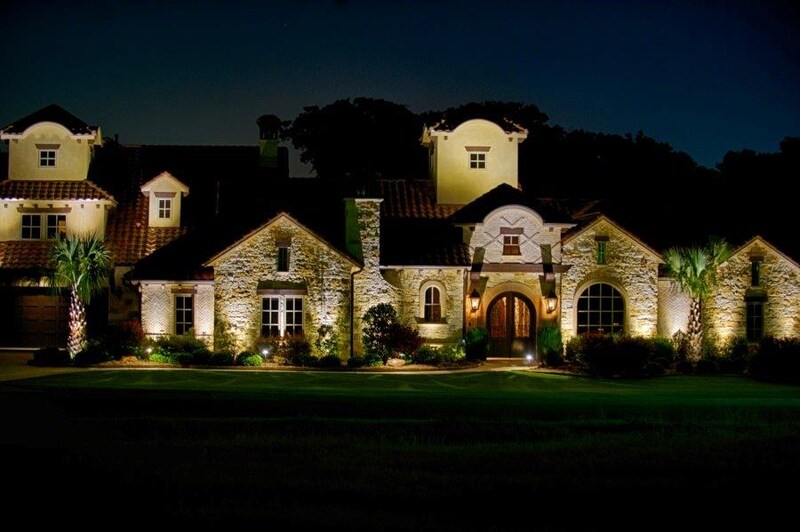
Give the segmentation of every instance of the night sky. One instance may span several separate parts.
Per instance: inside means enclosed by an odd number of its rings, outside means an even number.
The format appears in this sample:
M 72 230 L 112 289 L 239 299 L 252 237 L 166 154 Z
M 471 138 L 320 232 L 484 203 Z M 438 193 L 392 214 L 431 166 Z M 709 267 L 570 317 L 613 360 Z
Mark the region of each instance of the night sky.
M 800 136 L 800 11 L 784 2 L 615 1 L 460 2 L 441 0 L 398 2 L 330 1 L 246 2 L 230 0 L 190 2 L 4 2 L 0 10 L 3 51 L 0 55 L 0 121 L 3 125 L 54 102 L 125 143 L 192 144 L 254 144 L 257 137 L 256 117 L 269 113 L 291 120 L 307 105 L 324 105 L 341 98 L 365 96 L 406 104 L 413 112 L 443 109 L 471 101 L 498 100 L 535 104 L 550 117 L 550 125 L 620 134 L 642 132 L 691 155 L 700 164 L 713 167 L 728 150 L 776 151 L 785 136 Z

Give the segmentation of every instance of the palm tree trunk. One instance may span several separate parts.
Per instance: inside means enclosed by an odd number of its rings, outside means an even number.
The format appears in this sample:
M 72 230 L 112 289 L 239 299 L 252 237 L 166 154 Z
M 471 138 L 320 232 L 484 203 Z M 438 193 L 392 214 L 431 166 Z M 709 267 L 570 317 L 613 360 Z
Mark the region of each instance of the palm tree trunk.
M 703 330 L 702 332 L 701 311 L 701 302 L 699 297 L 693 297 L 691 301 L 688 321 L 689 357 L 691 361 L 696 361 L 700 358 Z
M 70 293 L 70 299 L 67 348 L 70 357 L 74 359 L 77 353 L 83 350 L 86 345 L 86 324 L 85 307 L 83 303 L 79 298 L 77 290 L 73 287 Z

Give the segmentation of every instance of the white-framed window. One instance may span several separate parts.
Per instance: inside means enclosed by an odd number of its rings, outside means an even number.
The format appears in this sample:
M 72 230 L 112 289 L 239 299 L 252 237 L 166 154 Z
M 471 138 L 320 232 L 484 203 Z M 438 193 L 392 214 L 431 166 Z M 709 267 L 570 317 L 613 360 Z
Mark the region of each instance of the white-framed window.
M 577 311 L 577 334 L 592 333 L 624 333 L 625 319 L 625 304 L 623 296 L 615 287 L 606 283 L 596 283 L 587 287 L 581 294 L 578 300 Z
M 53 214 L 34 213 L 30 214 L 21 214 L 21 239 L 28 240 L 54 239 L 59 235 L 64 236 L 66 233 L 66 214 Z
M 38 155 L 39 167 L 56 167 L 56 154 L 57 150 L 52 148 L 40 148 L 38 151 Z
M 193 294 L 182 294 L 175 294 L 175 334 L 180 335 L 188 333 L 194 326 L 193 298 Z
M 168 199 L 160 198 L 158 201 L 158 219 L 170 219 L 172 210 L 172 200 Z
M 482 152 L 469 152 L 469 169 L 486 169 L 486 153 Z
M 303 296 L 287 295 L 275 295 L 262 297 L 261 330 L 261 336 L 281 336 L 295 334 L 303 334 L 304 330 L 304 300 Z
M 22 214 L 21 219 L 21 238 L 25 239 L 40 240 L 42 235 L 41 230 L 41 214 Z
M 60 214 L 47 214 L 46 239 L 54 239 L 58 236 L 66 236 L 66 215 Z

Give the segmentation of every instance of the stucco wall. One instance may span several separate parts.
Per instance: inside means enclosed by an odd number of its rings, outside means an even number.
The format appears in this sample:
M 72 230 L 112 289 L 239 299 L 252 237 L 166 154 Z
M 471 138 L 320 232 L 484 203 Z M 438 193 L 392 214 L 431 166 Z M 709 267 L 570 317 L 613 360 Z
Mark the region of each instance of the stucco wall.
M 82 180 L 86 179 L 91 156 L 91 146 L 88 139 L 72 139 L 68 130 L 61 125 L 50 123 L 42 123 L 30 128 L 22 139 L 10 139 L 9 144 L 9 179 L 32 180 Z M 39 167 L 39 151 L 36 144 L 45 145 L 58 145 L 55 167 Z
M 175 294 L 181 290 L 193 290 L 194 300 L 194 328 L 195 336 L 205 341 L 210 347 L 213 343 L 214 315 L 214 286 L 209 283 L 186 283 L 144 283 L 140 284 L 141 302 L 141 319 L 143 332 L 150 337 L 175 334 Z
M 259 281 L 285 281 L 305 284 L 307 291 L 304 303 L 304 332 L 312 346 L 317 337 L 317 328 L 322 325 L 333 326 L 341 339 L 340 352 L 345 357 L 349 352 L 349 316 L 350 274 L 353 264 L 285 216 L 281 216 L 213 261 L 215 276 L 215 308 L 218 320 L 227 325 L 237 350 L 252 349 L 260 336 L 262 296 L 257 291 Z M 278 242 L 291 240 L 289 272 L 277 272 L 277 238 Z
M 562 262 L 572 266 L 563 274 L 560 299 L 561 311 L 562 335 L 565 341 L 576 334 L 576 308 L 578 298 L 584 289 L 594 282 L 609 283 L 619 290 L 625 300 L 626 310 L 625 332 L 632 335 L 652 336 L 658 333 L 658 259 L 611 223 L 602 219 L 567 241 L 562 248 Z M 596 264 L 596 236 L 609 237 L 606 246 L 606 264 Z
M 47 208 L 51 206 L 55 208 L 68 208 L 70 212 L 62 213 L 51 212 L 51 214 L 65 214 L 67 235 L 76 235 L 97 234 L 100 238 L 104 237 L 108 210 L 109 206 L 108 202 L 92 201 L 85 201 L 81 202 L 69 201 L 46 202 L 42 201 L 5 201 L 0 204 L 0 240 L 21 240 L 21 222 L 23 213 L 19 212 L 19 207 L 32 208 Z M 43 216 L 42 229 L 42 237 L 45 236 L 47 212 L 39 212 Z M 34 212 L 24 214 L 38 214 Z
M 764 334 L 777 337 L 800 336 L 800 268 L 762 242 L 755 241 L 738 251 L 719 268 L 716 287 L 713 295 L 704 301 L 703 316 L 705 326 L 716 335 L 718 340 L 723 343 L 733 336 L 746 336 L 746 310 L 745 297 L 751 286 L 751 255 L 763 257 L 758 290 L 766 294 L 767 298 L 764 304 Z
M 398 315 L 403 322 L 417 327 L 422 337 L 428 342 L 454 342 L 461 339 L 463 331 L 464 306 L 464 269 L 409 268 L 386 273 L 400 289 Z M 437 286 L 440 290 L 443 318 L 443 323 L 424 323 L 424 287 Z
M 452 131 L 431 131 L 435 148 L 435 170 L 434 177 L 437 189 L 437 202 L 447 204 L 466 204 L 502 183 L 507 183 L 515 187 L 518 185 L 518 145 L 526 136 L 518 133 L 506 133 L 498 125 L 483 119 L 465 121 Z M 469 163 L 469 153 L 465 147 L 490 147 L 489 151 L 481 152 L 486 154 L 486 167 L 482 169 L 471 169 Z

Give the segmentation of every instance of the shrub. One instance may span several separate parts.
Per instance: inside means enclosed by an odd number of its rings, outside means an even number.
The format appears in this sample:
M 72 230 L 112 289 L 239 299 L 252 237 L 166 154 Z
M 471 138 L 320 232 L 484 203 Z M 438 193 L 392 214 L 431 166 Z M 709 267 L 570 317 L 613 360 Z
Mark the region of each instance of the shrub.
M 133 355 L 139 356 L 144 339 L 144 335 L 139 320 L 128 320 L 118 323 L 109 325 L 106 333 L 99 338 L 99 343 L 108 354 L 114 359 L 119 359 L 124 356 Z
M 34 351 L 32 359 L 28 363 L 29 365 L 40 366 L 63 367 L 72 365 L 72 361 L 67 350 L 55 347 L 46 347 Z
M 565 346 L 565 360 L 569 362 L 577 362 L 578 355 L 580 351 L 582 345 L 581 336 L 572 336 Z
M 651 347 L 651 358 L 658 361 L 665 369 L 672 366 L 677 359 L 678 355 L 675 345 L 671 339 L 657 336 L 650 339 Z
M 390 327 L 389 351 L 393 357 L 401 356 L 406 357 L 413 357 L 414 353 L 422 346 L 422 339 L 417 329 L 407 325 L 399 323 L 393 323 Z
M 88 342 L 87 347 L 83 350 L 77 353 L 75 357 L 74 364 L 81 366 L 85 366 L 102 363 L 114 359 L 114 358 L 108 351 L 104 343 L 98 340 L 93 340 Z
M 794 383 L 800 382 L 800 338 L 777 338 L 766 336 L 760 340 L 757 352 L 749 358 L 748 374 L 753 378 L 777 382 Z
M 296 366 L 300 366 L 313 367 L 317 365 L 317 358 L 313 356 L 310 344 L 303 334 L 294 334 L 292 335 L 287 335 L 279 344 L 277 349 L 278 355 L 286 358 L 288 364 Z
M 695 366 L 695 370 L 697 374 L 705 375 L 714 374 L 719 372 L 719 365 L 714 358 L 702 358 L 698 360 Z
M 718 359 L 720 372 L 725 373 L 735 373 L 739 374 L 744 373 L 747 368 L 751 350 L 750 344 L 745 337 L 732 337 L 723 349 L 721 357 Z
M 178 362 L 171 356 L 153 352 L 150 356 L 149 360 L 153 362 L 164 364 L 175 364 Z
M 427 345 L 421 346 L 413 355 L 411 361 L 416 364 L 439 365 L 443 364 L 454 363 L 464 359 L 465 355 L 463 346 L 454 343 L 445 345 L 441 347 L 435 347 Z
M 234 364 L 235 357 L 232 351 L 226 350 L 217 350 L 219 351 L 214 351 L 211 355 L 209 362 L 210 365 L 221 366 L 229 366 Z
M 192 363 L 196 352 L 208 350 L 204 342 L 190 335 L 170 335 L 160 337 L 155 341 L 152 354 L 158 354 L 173 358 L 176 362 L 184 365 Z
M 364 362 L 364 366 L 371 367 L 375 367 L 385 365 L 384 360 L 379 355 L 372 353 L 366 353 L 363 358 Z
M 655 338 L 605 335 L 590 333 L 571 338 L 567 346 L 569 356 L 588 374 L 606 377 L 618 376 L 625 377 L 634 377 L 663 374 L 667 367 L 671 367 L 674 355 L 668 340 Z
M 683 359 L 685 360 L 678 360 L 675 365 L 675 370 L 680 373 L 685 374 L 690 374 L 694 372 L 694 365 L 690 361 Z
M 685 360 L 689 359 L 691 348 L 691 343 L 688 334 L 679 329 L 673 335 L 672 339 L 677 355 L 677 360 Z
M 257 367 L 263 365 L 263 359 L 260 354 L 252 351 L 244 351 L 239 353 L 235 360 L 235 364 L 239 366 Z
M 209 365 L 212 357 L 212 352 L 208 348 L 204 347 L 198 349 L 192 353 L 192 364 L 199 365 Z
M 488 352 L 489 338 L 489 334 L 487 329 L 483 327 L 474 327 L 468 330 L 465 339 L 465 355 L 468 360 L 485 360 Z
M 542 327 L 538 334 L 537 340 L 539 359 L 539 363 L 551 367 L 555 367 L 560 366 L 564 363 L 562 338 L 560 329 L 557 325 L 549 324 Z
M 365 324 L 362 337 L 364 348 L 366 353 L 374 355 L 380 358 L 384 364 L 393 356 L 392 341 L 393 327 L 397 322 L 397 314 L 394 308 L 388 303 L 380 303 L 368 309 L 364 314 L 363 319 Z
M 338 360 L 340 341 L 339 336 L 333 326 L 329 325 L 321 325 L 317 330 L 317 337 L 314 344 L 317 351 L 321 356 L 330 355 L 335 355 Z
M 347 361 L 347 366 L 350 368 L 356 368 L 365 366 L 366 364 L 364 357 L 356 356 L 350 356 Z
M 337 368 L 341 367 L 341 359 L 337 355 L 331 354 L 321 356 L 318 361 L 318 366 L 322 368 Z

